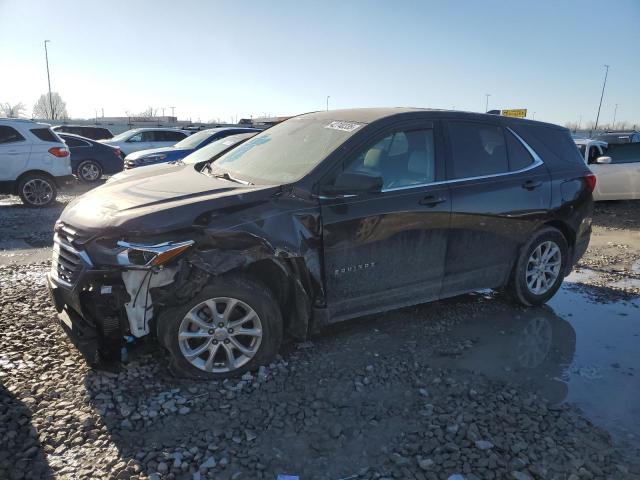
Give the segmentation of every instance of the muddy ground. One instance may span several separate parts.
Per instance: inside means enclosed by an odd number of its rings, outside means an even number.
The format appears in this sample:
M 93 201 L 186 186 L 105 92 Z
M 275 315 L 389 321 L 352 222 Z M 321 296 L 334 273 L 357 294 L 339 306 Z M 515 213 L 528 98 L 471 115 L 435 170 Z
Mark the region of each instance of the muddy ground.
M 546 308 L 515 308 L 499 295 L 488 291 L 347 322 L 306 343 L 286 345 L 278 362 L 235 381 L 206 383 L 177 380 L 168 373 L 165 354 L 151 341 L 131 349 L 128 363 L 111 372 L 90 370 L 62 333 L 44 290 L 44 277 L 49 264 L 52 225 L 71 193 L 54 209 L 26 210 L 13 199 L 0 197 L 0 478 L 80 478 L 275 479 L 278 474 L 298 475 L 302 479 L 366 479 L 370 478 L 463 479 L 507 478 L 526 479 L 640 478 L 640 407 L 637 398 L 640 391 L 640 225 L 639 202 L 609 202 L 597 205 L 591 246 L 579 266 Z

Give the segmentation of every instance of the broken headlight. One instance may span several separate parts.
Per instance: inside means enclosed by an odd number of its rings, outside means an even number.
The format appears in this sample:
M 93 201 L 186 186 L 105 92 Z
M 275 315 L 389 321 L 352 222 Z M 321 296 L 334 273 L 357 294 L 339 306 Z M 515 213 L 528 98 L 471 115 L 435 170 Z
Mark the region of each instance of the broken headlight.
M 153 245 L 134 243 L 123 241 L 118 241 L 117 245 L 123 249 L 117 254 L 117 261 L 120 266 L 135 267 L 145 268 L 164 265 L 171 260 L 185 252 L 194 244 L 193 240 L 178 242 L 165 242 Z

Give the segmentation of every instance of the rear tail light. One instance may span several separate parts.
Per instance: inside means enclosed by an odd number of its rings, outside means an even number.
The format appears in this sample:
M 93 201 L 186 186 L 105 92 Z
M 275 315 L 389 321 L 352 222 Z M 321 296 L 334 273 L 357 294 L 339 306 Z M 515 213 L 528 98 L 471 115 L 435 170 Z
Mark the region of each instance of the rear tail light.
M 595 188 L 596 184 L 596 176 L 592 173 L 585 175 L 584 180 L 585 178 L 586 185 L 590 192 L 593 192 Z
M 52 147 L 47 151 L 51 154 L 57 157 L 63 158 L 69 156 L 69 151 L 67 148 L 61 147 Z

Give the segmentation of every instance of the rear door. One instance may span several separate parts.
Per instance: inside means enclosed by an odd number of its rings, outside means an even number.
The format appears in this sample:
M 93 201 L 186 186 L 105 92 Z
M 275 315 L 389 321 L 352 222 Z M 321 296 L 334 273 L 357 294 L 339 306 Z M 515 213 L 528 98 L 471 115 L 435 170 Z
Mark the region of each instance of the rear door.
M 609 156 L 613 161 L 609 164 L 592 163 L 589 166 L 597 178 L 596 189 L 594 193 L 596 200 L 607 200 L 640 199 L 640 143 L 629 143 L 625 144 L 615 144 L 607 147 L 597 145 L 599 156 Z
M 441 145 L 433 122 L 412 122 L 384 130 L 348 156 L 338 170 L 367 172 L 383 177 L 382 192 L 324 197 L 320 199 L 323 226 L 324 266 L 328 307 L 333 321 L 409 304 L 415 304 L 437 298 L 441 285 L 450 212 L 450 200 L 447 187 L 437 181 L 443 178 Z
M 19 131 L 13 127 L 8 125 L 0 125 L 0 181 L 9 180 L 14 180 L 18 175 L 24 171 L 29 159 L 31 149 L 31 145 Z
M 502 286 L 508 278 L 519 247 L 544 220 L 551 201 L 551 189 L 549 173 L 539 157 L 511 130 L 496 123 L 486 122 L 448 121 L 447 126 L 447 138 L 449 155 L 447 159 L 447 173 L 452 199 L 452 213 L 443 283 L 442 296 L 450 296 L 483 288 Z

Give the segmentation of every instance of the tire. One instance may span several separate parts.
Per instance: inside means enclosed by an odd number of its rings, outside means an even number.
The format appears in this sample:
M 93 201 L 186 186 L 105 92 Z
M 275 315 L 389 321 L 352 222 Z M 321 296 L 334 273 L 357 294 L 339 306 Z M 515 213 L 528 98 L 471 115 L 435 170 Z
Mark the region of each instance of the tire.
M 29 207 L 41 208 L 50 206 L 54 202 L 57 195 L 57 189 L 56 184 L 52 177 L 44 174 L 32 173 L 24 176 L 18 183 L 17 192 L 24 204 Z
M 216 278 L 188 303 L 167 310 L 161 314 L 158 320 L 158 338 L 171 354 L 171 369 L 176 376 L 200 379 L 219 379 L 235 377 L 272 361 L 277 353 L 282 341 L 283 331 L 281 313 L 274 296 L 264 284 L 246 275 L 230 275 Z M 218 310 L 215 322 L 211 322 L 211 305 Z M 239 330 L 251 332 L 253 335 L 242 335 Z M 250 355 L 243 353 L 237 346 L 243 347 Z M 248 319 L 239 325 L 240 318 Z M 249 309 L 257 315 L 251 317 Z M 225 315 L 228 306 L 230 315 Z M 258 330 L 262 336 L 255 335 Z
M 101 165 L 97 162 L 92 160 L 86 160 L 79 164 L 76 170 L 76 175 L 81 182 L 88 183 L 92 183 L 96 182 L 101 179 L 103 172 Z
M 535 306 L 544 304 L 555 295 L 563 280 L 568 260 L 568 246 L 564 235 L 558 230 L 552 227 L 546 227 L 534 233 L 521 250 L 513 270 L 511 278 L 506 290 L 510 297 L 517 302 L 526 306 Z M 536 265 L 536 255 L 539 260 Z M 548 256 L 546 262 L 544 256 Z

